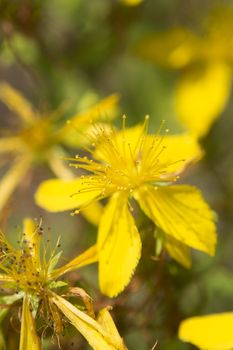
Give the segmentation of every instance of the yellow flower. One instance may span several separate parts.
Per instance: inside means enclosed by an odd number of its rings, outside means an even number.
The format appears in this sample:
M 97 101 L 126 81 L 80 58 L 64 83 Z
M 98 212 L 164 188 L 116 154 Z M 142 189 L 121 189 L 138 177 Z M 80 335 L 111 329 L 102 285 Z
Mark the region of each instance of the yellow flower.
M 233 12 L 232 8 L 224 8 L 214 11 L 206 20 L 204 26 L 202 35 L 195 33 L 184 27 L 176 28 L 149 36 L 141 41 L 138 46 L 137 51 L 139 55 L 163 67 L 176 69 L 180 69 L 180 77 L 178 78 L 175 93 L 175 108 L 178 117 L 186 128 L 191 132 L 198 137 L 202 137 L 206 135 L 213 122 L 223 111 L 230 96 L 232 81 L 233 45 Z
M 179 331 L 179 337 L 182 341 L 189 342 L 201 349 L 210 350 L 233 350 L 233 312 L 226 312 L 224 313 L 214 314 L 203 316 L 197 317 L 193 317 L 185 320 L 180 324 Z
M 119 0 L 126 5 L 131 6 L 136 6 L 140 4 L 143 0 Z
M 116 328 L 107 308 L 101 310 L 97 319 L 95 319 L 92 300 L 88 294 L 82 289 L 77 287 L 70 288 L 64 281 L 56 280 L 62 275 L 67 272 L 95 262 L 97 259 L 96 246 L 93 246 L 83 253 L 65 265 L 56 269 L 56 265 L 62 253 L 56 253 L 56 249 L 59 245 L 59 240 L 54 250 L 49 254 L 48 242 L 41 242 L 43 230 L 42 225 L 37 225 L 30 219 L 25 219 L 22 238 L 19 242 L 19 246 L 17 250 L 8 242 L 3 233 L 0 236 L 0 280 L 3 291 L 5 287 L 7 292 L 12 289 L 12 294 L 1 298 L 8 307 L 16 302 L 22 301 L 21 331 L 20 338 L 20 350 L 36 350 L 41 349 L 40 340 L 36 330 L 36 319 L 43 320 L 46 326 L 50 326 L 53 330 L 59 342 L 59 337 L 63 331 L 65 318 L 84 336 L 92 348 L 96 350 L 124 350 L 126 348 Z M 86 310 L 85 312 L 70 303 L 66 298 L 70 296 L 81 298 Z M 62 288 L 62 296 L 59 295 L 59 289 L 60 293 Z
M 98 234 L 99 274 L 100 289 L 109 296 L 114 296 L 124 289 L 129 281 L 141 255 L 141 240 L 131 212 L 132 206 L 129 201 L 132 197 L 138 202 L 141 208 L 159 229 L 164 241 L 164 244 L 170 255 L 184 265 L 190 266 L 189 247 L 196 248 L 213 256 L 216 243 L 216 232 L 212 213 L 209 207 L 205 202 L 199 190 L 192 186 L 184 185 L 174 185 L 179 175 L 189 163 L 201 157 L 201 151 L 196 139 L 186 134 L 169 136 L 165 134 L 160 137 L 159 132 L 154 135 L 147 135 L 148 121 L 147 116 L 143 125 L 127 130 L 125 126 L 125 117 L 123 117 L 123 130 L 117 133 L 113 129 L 110 135 L 103 130 L 98 130 L 93 155 L 96 160 L 90 159 L 86 157 L 76 156 L 74 167 L 86 170 L 92 174 L 67 182 L 60 180 L 49 180 L 42 183 L 36 193 L 36 202 L 47 210 L 60 211 L 77 207 L 76 214 L 91 203 L 106 197 L 110 197 L 100 222 Z
M 65 149 L 61 147 L 65 145 L 77 147 L 84 144 L 85 139 L 77 136 L 77 131 L 84 131 L 92 127 L 92 123 L 107 117 L 112 117 L 116 108 L 118 97 L 117 95 L 112 95 L 101 101 L 93 107 L 72 117 L 69 124 L 64 126 L 56 122 L 62 113 L 58 110 L 48 115 L 40 115 L 22 95 L 6 83 L 0 83 L 0 100 L 6 104 L 10 110 L 12 110 L 18 118 L 20 123 L 20 130 L 5 130 L 0 139 L 0 156 L 1 162 L 7 161 L 7 156 L 13 157 L 13 163 L 0 181 L 0 210 L 2 209 L 13 192 L 31 168 L 42 162 L 46 163 L 58 178 L 72 178 L 73 174 L 68 167 L 64 166 L 61 157 L 65 155 Z M 101 207 L 95 205 L 95 207 L 84 212 L 90 221 L 97 224 L 101 211 Z M 74 129 L 76 138 L 75 143 L 73 138 Z

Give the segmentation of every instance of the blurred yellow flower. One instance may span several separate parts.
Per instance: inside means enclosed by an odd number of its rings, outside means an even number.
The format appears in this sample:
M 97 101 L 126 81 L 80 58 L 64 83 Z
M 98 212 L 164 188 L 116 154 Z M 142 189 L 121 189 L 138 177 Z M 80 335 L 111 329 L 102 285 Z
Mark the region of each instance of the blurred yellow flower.
M 143 0 L 120 0 L 121 2 L 129 6 L 136 6 L 143 2 Z
M 196 248 L 213 256 L 216 243 L 216 232 L 212 213 L 198 189 L 192 186 L 173 184 L 188 164 L 200 158 L 201 151 L 196 139 L 187 134 L 168 136 L 167 131 L 161 136 L 159 132 L 154 135 L 147 134 L 148 122 L 147 116 L 143 125 L 130 129 L 125 128 L 125 117 L 123 117 L 123 129 L 120 133 L 112 129 L 111 134 L 103 129 L 95 129 L 98 136 L 94 135 L 94 151 L 90 151 L 96 160 L 85 157 L 77 156 L 73 165 L 75 168 L 84 169 L 92 174 L 70 181 L 65 181 L 56 179 L 43 182 L 39 187 L 36 193 L 36 202 L 41 206 L 50 211 L 60 211 L 75 208 L 77 213 L 91 203 L 110 196 L 100 222 L 98 234 L 99 278 L 101 291 L 111 297 L 118 294 L 128 283 L 138 263 L 141 253 L 141 240 L 131 212 L 132 206 L 129 201 L 132 197 L 138 202 L 141 208 L 160 230 L 163 236 L 164 244 L 170 255 L 185 266 L 190 266 L 189 247 Z
M 206 135 L 213 122 L 223 111 L 229 98 L 232 84 L 233 42 L 233 8 L 223 8 L 215 11 L 207 18 L 203 26 L 203 34 L 194 33 L 187 28 L 176 28 L 160 33 L 152 35 L 142 40 L 138 45 L 137 52 L 140 56 L 153 62 L 163 67 L 171 68 L 180 70 L 180 77 L 177 82 L 175 93 L 175 108 L 178 117 L 186 128 L 191 132 L 198 137 L 202 137 Z
M 193 317 L 185 320 L 180 324 L 179 331 L 179 338 L 183 341 L 191 343 L 201 349 L 210 350 L 233 350 L 233 312 L 226 312 L 224 313 L 214 314 L 203 316 L 197 317 Z
M 89 109 L 72 117 L 68 126 L 57 123 L 58 117 L 61 117 L 61 111 L 57 110 L 49 115 L 41 115 L 33 109 L 31 105 L 21 94 L 6 83 L 0 83 L 0 100 L 6 104 L 10 110 L 12 110 L 18 118 L 20 123 L 20 128 L 16 130 L 2 130 L 2 134 L 0 138 L 0 155 L 1 163 L 7 161 L 12 163 L 13 156 L 13 163 L 0 181 L 0 210 L 2 209 L 15 189 L 22 181 L 25 175 L 35 166 L 42 162 L 46 162 L 57 177 L 64 178 L 72 178 L 73 175 L 69 168 L 64 165 L 61 157 L 65 155 L 65 149 L 61 146 L 65 145 L 77 147 L 87 142 L 83 137 L 77 137 L 78 131 L 84 131 L 92 127 L 93 122 L 113 116 L 118 100 L 118 95 L 112 95 L 101 101 L 96 105 Z M 89 209 L 84 213 L 89 220 L 96 224 L 98 221 L 101 208 L 95 206 L 93 215 Z M 75 144 L 73 134 L 76 129 L 75 136 Z
M 20 343 L 20 350 L 36 350 L 41 348 L 39 337 L 36 330 L 36 318 L 44 321 L 46 327 L 50 326 L 53 330 L 59 342 L 59 337 L 63 331 L 64 325 L 64 316 L 68 319 L 73 326 L 84 336 L 92 348 L 98 350 L 122 350 L 126 348 L 115 326 L 107 309 L 101 310 L 97 319 L 95 319 L 94 311 L 91 298 L 83 289 L 76 287 L 71 288 L 63 281 L 58 281 L 57 278 L 67 272 L 95 262 L 97 259 L 97 253 L 96 246 L 93 246 L 83 253 L 62 267 L 55 269 L 62 252 L 57 253 L 56 249 L 59 245 L 59 240 L 54 250 L 49 253 L 49 246 L 48 242 L 41 242 L 43 229 L 41 225 L 36 224 L 30 219 L 25 219 L 22 238 L 19 242 L 19 248 L 15 249 L 7 240 L 2 232 L 0 236 L 0 269 L 2 272 L 0 275 L 1 291 L 6 290 L 7 295 L 3 296 L 2 299 L 8 307 L 7 312 L 9 311 L 9 305 L 13 305 L 21 300 L 23 305 L 22 309 Z M 82 311 L 67 300 L 68 296 L 73 296 L 81 298 L 86 311 Z M 13 291 L 9 296 L 9 290 Z

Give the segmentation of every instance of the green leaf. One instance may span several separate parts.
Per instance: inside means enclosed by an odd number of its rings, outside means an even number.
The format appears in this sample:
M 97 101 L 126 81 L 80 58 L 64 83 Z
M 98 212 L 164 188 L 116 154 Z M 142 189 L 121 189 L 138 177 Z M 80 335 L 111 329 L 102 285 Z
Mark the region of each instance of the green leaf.
M 53 281 L 49 284 L 49 288 L 52 289 L 60 288 L 68 285 L 67 284 L 67 283 L 63 281 Z
M 57 253 L 51 260 L 49 264 L 48 273 L 51 273 L 58 263 L 63 252 L 61 251 Z

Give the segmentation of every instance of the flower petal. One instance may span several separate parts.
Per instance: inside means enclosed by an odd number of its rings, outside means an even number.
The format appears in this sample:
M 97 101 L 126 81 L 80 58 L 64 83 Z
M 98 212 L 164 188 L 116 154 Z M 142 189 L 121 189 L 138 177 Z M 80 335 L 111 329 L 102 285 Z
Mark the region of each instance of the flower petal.
M 98 237 L 99 269 L 99 276 L 100 288 L 102 292 L 110 297 L 115 296 L 121 292 L 129 282 L 140 258 L 141 252 L 141 243 L 140 236 L 136 227 L 132 216 L 129 211 L 127 201 L 127 193 L 116 193 L 110 200 L 106 207 L 100 223 Z
M 208 131 L 212 124 L 224 109 L 229 98 L 232 82 L 232 70 L 228 65 L 222 62 L 215 62 L 199 68 L 188 71 L 182 77 L 178 83 L 176 90 L 176 108 L 178 117 L 179 117 L 188 130 L 198 137 L 203 137 Z
M 29 299 L 26 295 L 24 298 L 23 304 L 22 317 L 21 323 L 20 342 L 20 350 L 40 350 L 41 348 L 39 339 L 36 333 L 36 331 L 33 317 L 32 316 L 30 309 L 30 303 Z
M 140 3 L 144 1 L 142 0 L 122 0 L 120 1 L 126 5 L 131 6 L 136 6 L 140 4 Z
M 182 172 L 187 165 L 192 162 L 200 159 L 203 153 L 199 144 L 196 138 L 187 133 L 176 135 L 166 135 L 162 144 L 165 148 L 163 152 L 159 156 L 159 163 L 163 165 L 166 172 L 171 173 L 178 173 Z
M 186 268 L 190 268 L 192 264 L 191 257 L 191 252 L 189 247 L 177 240 L 170 236 L 166 235 L 165 241 L 164 244 L 166 250 L 171 257 Z
M 100 323 L 104 330 L 111 335 L 114 340 L 114 343 L 117 344 L 117 349 L 122 350 L 126 350 L 123 340 L 120 336 L 115 324 L 112 318 L 110 312 L 109 314 L 108 308 L 103 308 L 105 309 L 101 309 L 98 315 L 97 321 Z
M 176 28 L 165 32 L 153 34 L 147 37 L 140 42 L 136 50 L 137 50 L 138 55 L 154 63 L 162 66 L 169 67 L 177 69 L 184 67 L 189 64 L 196 59 L 199 51 L 200 41 L 198 37 L 187 29 L 183 28 Z
M 29 218 L 25 218 L 23 221 L 23 232 L 25 236 L 24 237 L 27 241 L 29 250 L 33 257 L 36 265 L 36 267 L 40 267 L 40 236 L 38 233 L 38 227 L 33 220 Z
M 53 179 L 42 182 L 38 188 L 35 195 L 35 199 L 37 204 L 43 208 L 49 211 L 55 212 L 68 210 L 78 208 L 81 206 L 86 206 L 100 196 L 101 190 L 97 189 L 90 188 L 92 179 L 93 178 L 87 177 L 84 178 L 88 181 L 83 181 L 83 179 L 79 178 L 69 180 L 57 179 Z
M 82 208 L 82 214 L 88 222 L 89 222 L 93 225 L 97 226 L 99 223 L 103 214 L 103 207 L 101 203 L 97 202 L 93 202 L 93 203 L 89 205 L 85 208 Z
M 0 86 L 0 100 L 4 103 L 14 112 L 21 118 L 23 122 L 29 124 L 34 122 L 36 117 L 36 113 L 33 110 L 29 102 L 22 96 L 20 92 L 17 91 L 8 84 L 6 83 L 1 83 Z
M 93 263 L 97 261 L 98 260 L 97 247 L 98 246 L 94 245 L 88 249 L 65 265 L 53 271 L 51 275 L 51 278 L 56 278 L 68 272 L 79 268 Z
M 17 159 L 14 164 L 10 169 L 2 178 L 0 182 L 0 210 L 3 208 L 9 198 L 28 170 L 30 165 L 30 160 L 27 158 L 20 158 L 22 159 Z
M 160 135 L 146 134 L 144 124 L 117 132 L 112 132 L 111 138 L 108 137 L 108 142 L 103 142 L 98 145 L 95 153 L 95 157 L 100 159 L 118 169 L 120 163 L 122 168 L 130 170 L 135 165 L 134 162 L 140 159 L 141 166 L 145 172 L 149 173 L 151 170 L 151 164 L 156 163 L 154 167 L 162 170 L 161 176 L 166 176 L 166 173 L 179 173 L 191 162 L 199 160 L 203 153 L 196 137 L 186 133 L 175 135 Z
M 73 325 L 86 339 L 92 348 L 96 350 L 118 350 L 117 344 L 114 344 L 114 339 L 112 339 L 111 334 L 108 334 L 97 321 L 78 309 L 66 300 L 60 296 L 54 295 L 52 300 L 68 319 Z
M 11 136 L 13 137 L 1 137 L 0 140 L 0 154 L 9 153 L 13 153 L 11 154 L 18 153 L 20 148 L 22 145 L 21 140 L 16 136 L 17 137 Z
M 214 256 L 217 237 L 216 236 L 216 229 L 214 221 L 214 217 L 208 205 L 204 200 L 199 190 L 194 187 L 186 185 L 169 186 L 154 188 L 148 185 L 143 187 L 135 193 L 135 198 L 139 203 L 142 209 L 150 219 L 168 235 L 185 245 L 192 247 Z
M 209 350 L 228 350 L 233 349 L 233 312 L 227 312 L 223 313 L 215 314 L 205 316 L 195 317 L 190 318 L 185 320 L 180 324 L 179 331 L 179 337 L 182 341 L 189 342 L 202 349 Z
M 60 130 L 61 136 L 66 144 L 70 146 L 75 147 L 80 146 L 80 144 L 86 144 L 88 140 L 85 140 L 85 135 L 79 134 L 78 131 L 84 132 L 94 123 L 98 121 L 105 120 L 111 120 L 116 114 L 117 106 L 119 99 L 119 97 L 116 93 L 107 97 L 92 107 L 83 112 L 79 113 L 71 118 L 70 123 Z
M 161 252 L 163 248 L 165 249 L 170 256 L 180 264 L 187 268 L 190 268 L 192 264 L 191 255 L 191 250 L 190 248 L 179 241 L 178 241 L 171 236 L 164 233 L 164 232 L 161 228 L 157 227 L 156 226 L 155 235 L 156 241 L 156 245 L 155 250 L 156 256 L 160 255 Z

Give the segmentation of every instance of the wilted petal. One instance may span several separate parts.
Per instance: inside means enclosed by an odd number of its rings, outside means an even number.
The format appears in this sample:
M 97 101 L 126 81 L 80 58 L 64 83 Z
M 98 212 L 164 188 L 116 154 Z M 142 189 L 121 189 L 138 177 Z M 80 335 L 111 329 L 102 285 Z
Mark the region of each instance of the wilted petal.
M 25 218 L 23 221 L 23 229 L 24 237 L 27 241 L 29 250 L 33 257 L 35 262 L 36 267 L 40 267 L 40 236 L 38 233 L 38 227 L 33 220 L 29 218 Z
M 106 207 L 100 223 L 98 235 L 99 272 L 99 279 L 101 291 L 105 294 L 111 297 L 115 296 L 123 290 L 129 282 L 140 258 L 141 252 L 141 243 L 140 236 L 134 222 L 134 220 L 129 210 L 127 200 L 127 193 L 116 193 L 110 200 Z
M 108 308 L 101 309 L 98 315 L 97 321 L 101 324 L 103 328 L 107 333 L 111 335 L 114 340 L 114 344 L 117 344 L 117 349 L 120 350 L 125 350 L 126 348 L 124 344 L 123 340 L 119 334 L 119 333 L 113 320 L 110 313 L 109 314 Z
M 30 309 L 30 303 L 29 299 L 26 295 L 24 298 L 23 304 L 22 317 L 21 323 L 20 342 L 20 350 L 39 350 L 41 349 L 40 345 L 40 341 L 36 333 L 36 331 L 33 317 L 32 316 Z
M 115 344 L 113 339 L 110 334 L 107 333 L 99 323 L 89 316 L 83 312 L 78 309 L 62 297 L 55 295 L 52 300 L 73 325 L 86 339 L 90 345 L 94 350 L 118 350 L 118 343 Z
M 199 190 L 194 187 L 186 185 L 178 185 L 176 186 L 167 186 L 155 188 L 151 186 L 145 186 L 135 193 L 135 197 L 142 209 L 155 224 L 162 229 L 165 233 L 181 243 L 214 256 L 217 237 L 213 214 L 207 203 L 204 200 Z
M 233 349 L 233 312 L 226 312 L 224 313 L 214 314 L 205 316 L 195 317 L 190 318 L 185 320 L 180 324 L 179 331 L 179 337 L 182 341 L 189 342 L 201 349 L 210 350 L 229 350 Z

